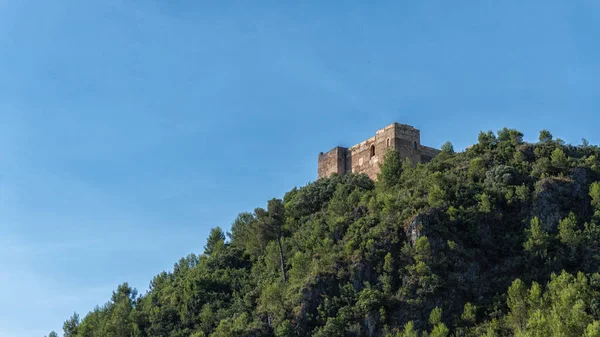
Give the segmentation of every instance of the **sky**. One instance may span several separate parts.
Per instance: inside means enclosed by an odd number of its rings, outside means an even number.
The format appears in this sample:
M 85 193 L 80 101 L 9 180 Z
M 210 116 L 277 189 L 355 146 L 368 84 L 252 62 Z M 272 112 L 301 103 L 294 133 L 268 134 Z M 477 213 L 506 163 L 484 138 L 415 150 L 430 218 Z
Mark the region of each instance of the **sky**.
M 227 230 L 238 213 L 266 206 L 266 201 L 317 179 L 317 154 L 339 145 L 347 147 L 374 135 L 375 131 L 395 121 L 420 128 L 422 144 L 437 147 L 450 140 L 458 151 L 477 141 L 478 132 L 509 127 L 525 132 L 525 140 L 536 141 L 539 130 L 546 129 L 567 142 L 580 144 L 583 137 L 593 144 L 600 144 L 600 2 L 596 1 L 301 1 L 0 0 L 0 337 L 42 337 L 54 329 L 62 335 L 62 323 L 75 311 L 82 315 L 109 300 L 112 290 L 125 281 L 144 294 L 152 277 L 190 253 L 202 253 L 209 229 L 218 225 Z

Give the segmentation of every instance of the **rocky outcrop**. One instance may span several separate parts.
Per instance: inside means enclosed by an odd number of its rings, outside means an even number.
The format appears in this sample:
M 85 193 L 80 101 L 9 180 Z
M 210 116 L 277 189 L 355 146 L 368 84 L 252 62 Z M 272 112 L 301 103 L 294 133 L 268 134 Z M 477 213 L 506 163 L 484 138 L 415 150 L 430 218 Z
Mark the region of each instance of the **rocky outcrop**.
M 408 219 L 404 227 L 404 231 L 406 236 L 413 246 L 420 236 L 426 235 L 427 229 L 433 218 L 433 211 L 425 212 L 419 213 Z
M 588 173 L 586 169 L 582 168 L 575 168 L 571 177 L 548 177 L 539 181 L 535 189 L 531 217 L 538 217 L 541 221 L 542 225 L 546 231 L 552 232 L 556 230 L 560 220 L 568 216 L 570 211 L 582 211 L 584 215 L 587 212 L 588 204 L 585 197 L 588 184 Z

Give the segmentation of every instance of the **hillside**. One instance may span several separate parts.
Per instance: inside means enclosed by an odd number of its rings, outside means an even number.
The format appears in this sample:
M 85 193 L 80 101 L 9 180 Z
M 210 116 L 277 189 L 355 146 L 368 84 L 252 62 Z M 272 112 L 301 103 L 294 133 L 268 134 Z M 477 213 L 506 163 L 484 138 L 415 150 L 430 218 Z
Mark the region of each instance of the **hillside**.
M 402 160 L 396 152 L 388 152 L 377 183 L 362 175 L 333 176 L 290 191 L 281 199 L 270 199 L 265 207 L 238 216 L 227 234 L 218 227 L 212 230 L 202 254 L 186 256 L 174 265 L 173 271 L 160 273 L 151 280 L 149 292 L 140 296 L 125 283 L 118 287 L 107 302 L 80 319 L 76 314 L 64 323 L 64 335 L 69 337 L 116 336 L 196 337 L 205 336 L 377 336 L 396 337 L 431 336 L 600 336 L 600 148 L 586 143 L 570 146 L 543 130 L 536 144 L 525 143 L 519 130 L 504 129 L 496 133 L 480 133 L 477 143 L 464 152 L 455 153 L 449 142 L 432 162 L 415 166 Z

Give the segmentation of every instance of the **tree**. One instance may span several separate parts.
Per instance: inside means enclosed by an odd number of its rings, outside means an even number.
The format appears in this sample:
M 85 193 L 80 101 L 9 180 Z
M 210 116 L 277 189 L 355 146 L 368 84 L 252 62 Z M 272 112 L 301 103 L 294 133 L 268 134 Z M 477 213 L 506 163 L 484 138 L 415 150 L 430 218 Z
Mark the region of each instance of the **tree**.
M 64 322 L 63 327 L 63 329 L 64 337 L 75 337 L 77 336 L 78 328 L 80 321 L 78 313 L 74 313 L 68 320 Z
M 419 335 L 418 331 L 416 330 L 413 322 L 411 321 L 409 321 L 409 322 L 405 324 L 403 331 L 397 334 L 397 337 L 418 337 Z
M 492 149 L 496 146 L 497 142 L 497 140 L 496 135 L 491 131 L 489 131 L 485 133 L 484 132 L 480 132 L 478 136 L 478 144 L 484 151 L 486 150 L 488 151 Z
M 593 337 L 600 336 L 600 321 L 595 321 L 591 323 L 590 323 L 586 329 L 586 331 L 583 337 Z
M 531 220 L 530 224 L 530 228 L 527 230 L 528 238 L 524 245 L 525 250 L 532 253 L 535 256 L 542 258 L 546 258 L 549 244 L 549 237 L 548 233 L 544 231 L 541 225 L 540 219 L 536 217 Z
M 389 189 L 397 185 L 400 180 L 400 176 L 402 172 L 403 161 L 401 157 L 399 152 L 395 150 L 389 149 L 385 154 L 383 164 L 380 164 L 380 173 L 378 173 L 378 182 L 383 186 L 388 189 Z
M 558 226 L 559 232 L 558 236 L 561 242 L 569 246 L 574 248 L 578 246 L 582 239 L 581 235 L 581 231 L 577 227 L 577 220 L 574 213 L 572 211 L 568 217 L 560 221 Z
M 430 314 L 429 322 L 433 327 L 429 337 L 445 337 L 449 335 L 449 330 L 446 325 L 442 321 L 442 309 L 438 307 L 435 307 Z
M 134 330 L 133 319 L 131 314 L 137 297 L 137 291 L 129 286 L 128 283 L 124 283 L 118 286 L 117 290 L 113 292 L 111 300 L 107 305 L 108 313 L 110 318 L 107 321 L 106 327 L 105 327 L 107 335 L 114 336 L 131 336 Z
M 282 200 L 274 198 L 268 201 L 267 210 L 259 208 L 255 210 L 255 213 L 258 221 L 259 233 L 265 242 L 269 242 L 270 238 L 274 238 L 277 242 L 280 258 L 280 264 L 283 282 L 287 281 L 285 266 L 285 261 L 282 243 L 284 220 L 284 213 L 285 209 Z
M 477 307 L 472 304 L 468 301 L 464 306 L 463 312 L 461 316 L 461 319 L 466 322 L 470 324 L 474 324 L 476 320 L 476 315 Z
M 514 129 L 510 129 L 505 127 L 497 132 L 498 141 L 503 143 L 507 143 L 513 145 L 511 146 L 516 146 L 523 143 L 523 133 L 519 131 Z
M 600 210 L 600 182 L 595 182 L 591 184 L 589 194 L 592 199 L 591 203 L 593 207 L 594 207 L 599 210 Z
M 267 228 L 271 231 L 275 233 L 279 250 L 280 256 L 280 260 L 282 276 L 284 282 L 287 281 L 284 256 L 282 244 L 282 240 L 284 220 L 284 208 L 282 200 L 278 199 L 271 199 L 268 203 L 269 220 L 267 223 Z
M 218 227 L 212 228 L 210 233 L 206 244 L 204 248 L 204 254 L 209 255 L 210 255 L 224 245 L 225 239 L 225 235 L 221 228 L 217 226 Z
M 451 142 L 448 141 L 444 143 L 441 148 L 442 152 L 450 154 L 454 154 L 455 153 L 453 145 Z
M 492 205 L 491 200 L 488 194 L 487 193 L 483 193 L 477 196 L 478 204 L 479 211 L 485 214 L 491 213 L 492 209 Z
M 247 241 L 251 239 L 251 228 L 255 220 L 252 214 L 247 212 L 239 213 L 234 221 L 231 228 L 231 233 L 227 235 L 230 237 L 232 246 L 233 245 L 242 247 L 246 247 Z
M 545 130 L 541 130 L 539 134 L 539 142 L 542 143 L 547 143 L 553 140 L 553 135 L 548 130 L 544 129 Z
M 527 295 L 527 290 L 525 285 L 520 279 L 516 279 L 508 290 L 508 295 L 507 304 L 510 310 L 510 313 L 508 317 L 510 324 L 512 328 L 515 333 L 521 333 L 525 329 L 527 322 L 528 316 L 528 312 L 526 299 Z
M 552 153 L 551 156 L 551 162 L 553 166 L 560 169 L 564 169 L 568 167 L 568 159 L 566 155 L 563 151 L 563 150 L 557 147 Z
M 442 322 L 442 309 L 438 307 L 435 307 L 431 312 L 429 318 L 429 323 L 433 326 L 434 326 Z

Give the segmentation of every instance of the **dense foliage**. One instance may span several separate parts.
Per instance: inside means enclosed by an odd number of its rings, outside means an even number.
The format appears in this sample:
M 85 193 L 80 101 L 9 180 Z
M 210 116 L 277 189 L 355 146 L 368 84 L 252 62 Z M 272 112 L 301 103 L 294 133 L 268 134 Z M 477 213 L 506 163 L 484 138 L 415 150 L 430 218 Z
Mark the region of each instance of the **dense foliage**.
M 238 215 L 228 233 L 213 228 L 201 255 L 189 255 L 176 263 L 172 272 L 162 272 L 151 281 L 148 292 L 140 296 L 126 283 L 117 287 L 108 303 L 93 310 L 81 319 L 75 315 L 64 323 L 65 337 L 125 336 L 192 337 L 211 336 L 375 336 L 396 337 L 431 336 L 600 336 L 600 149 L 585 142 L 575 147 L 555 138 L 545 130 L 536 144 L 525 143 L 521 132 L 507 128 L 497 132 L 480 133 L 478 143 L 456 154 L 450 142 L 432 162 L 415 166 L 392 151 L 388 152 L 377 183 L 362 175 L 345 175 L 322 179 L 269 201 L 266 208 Z

